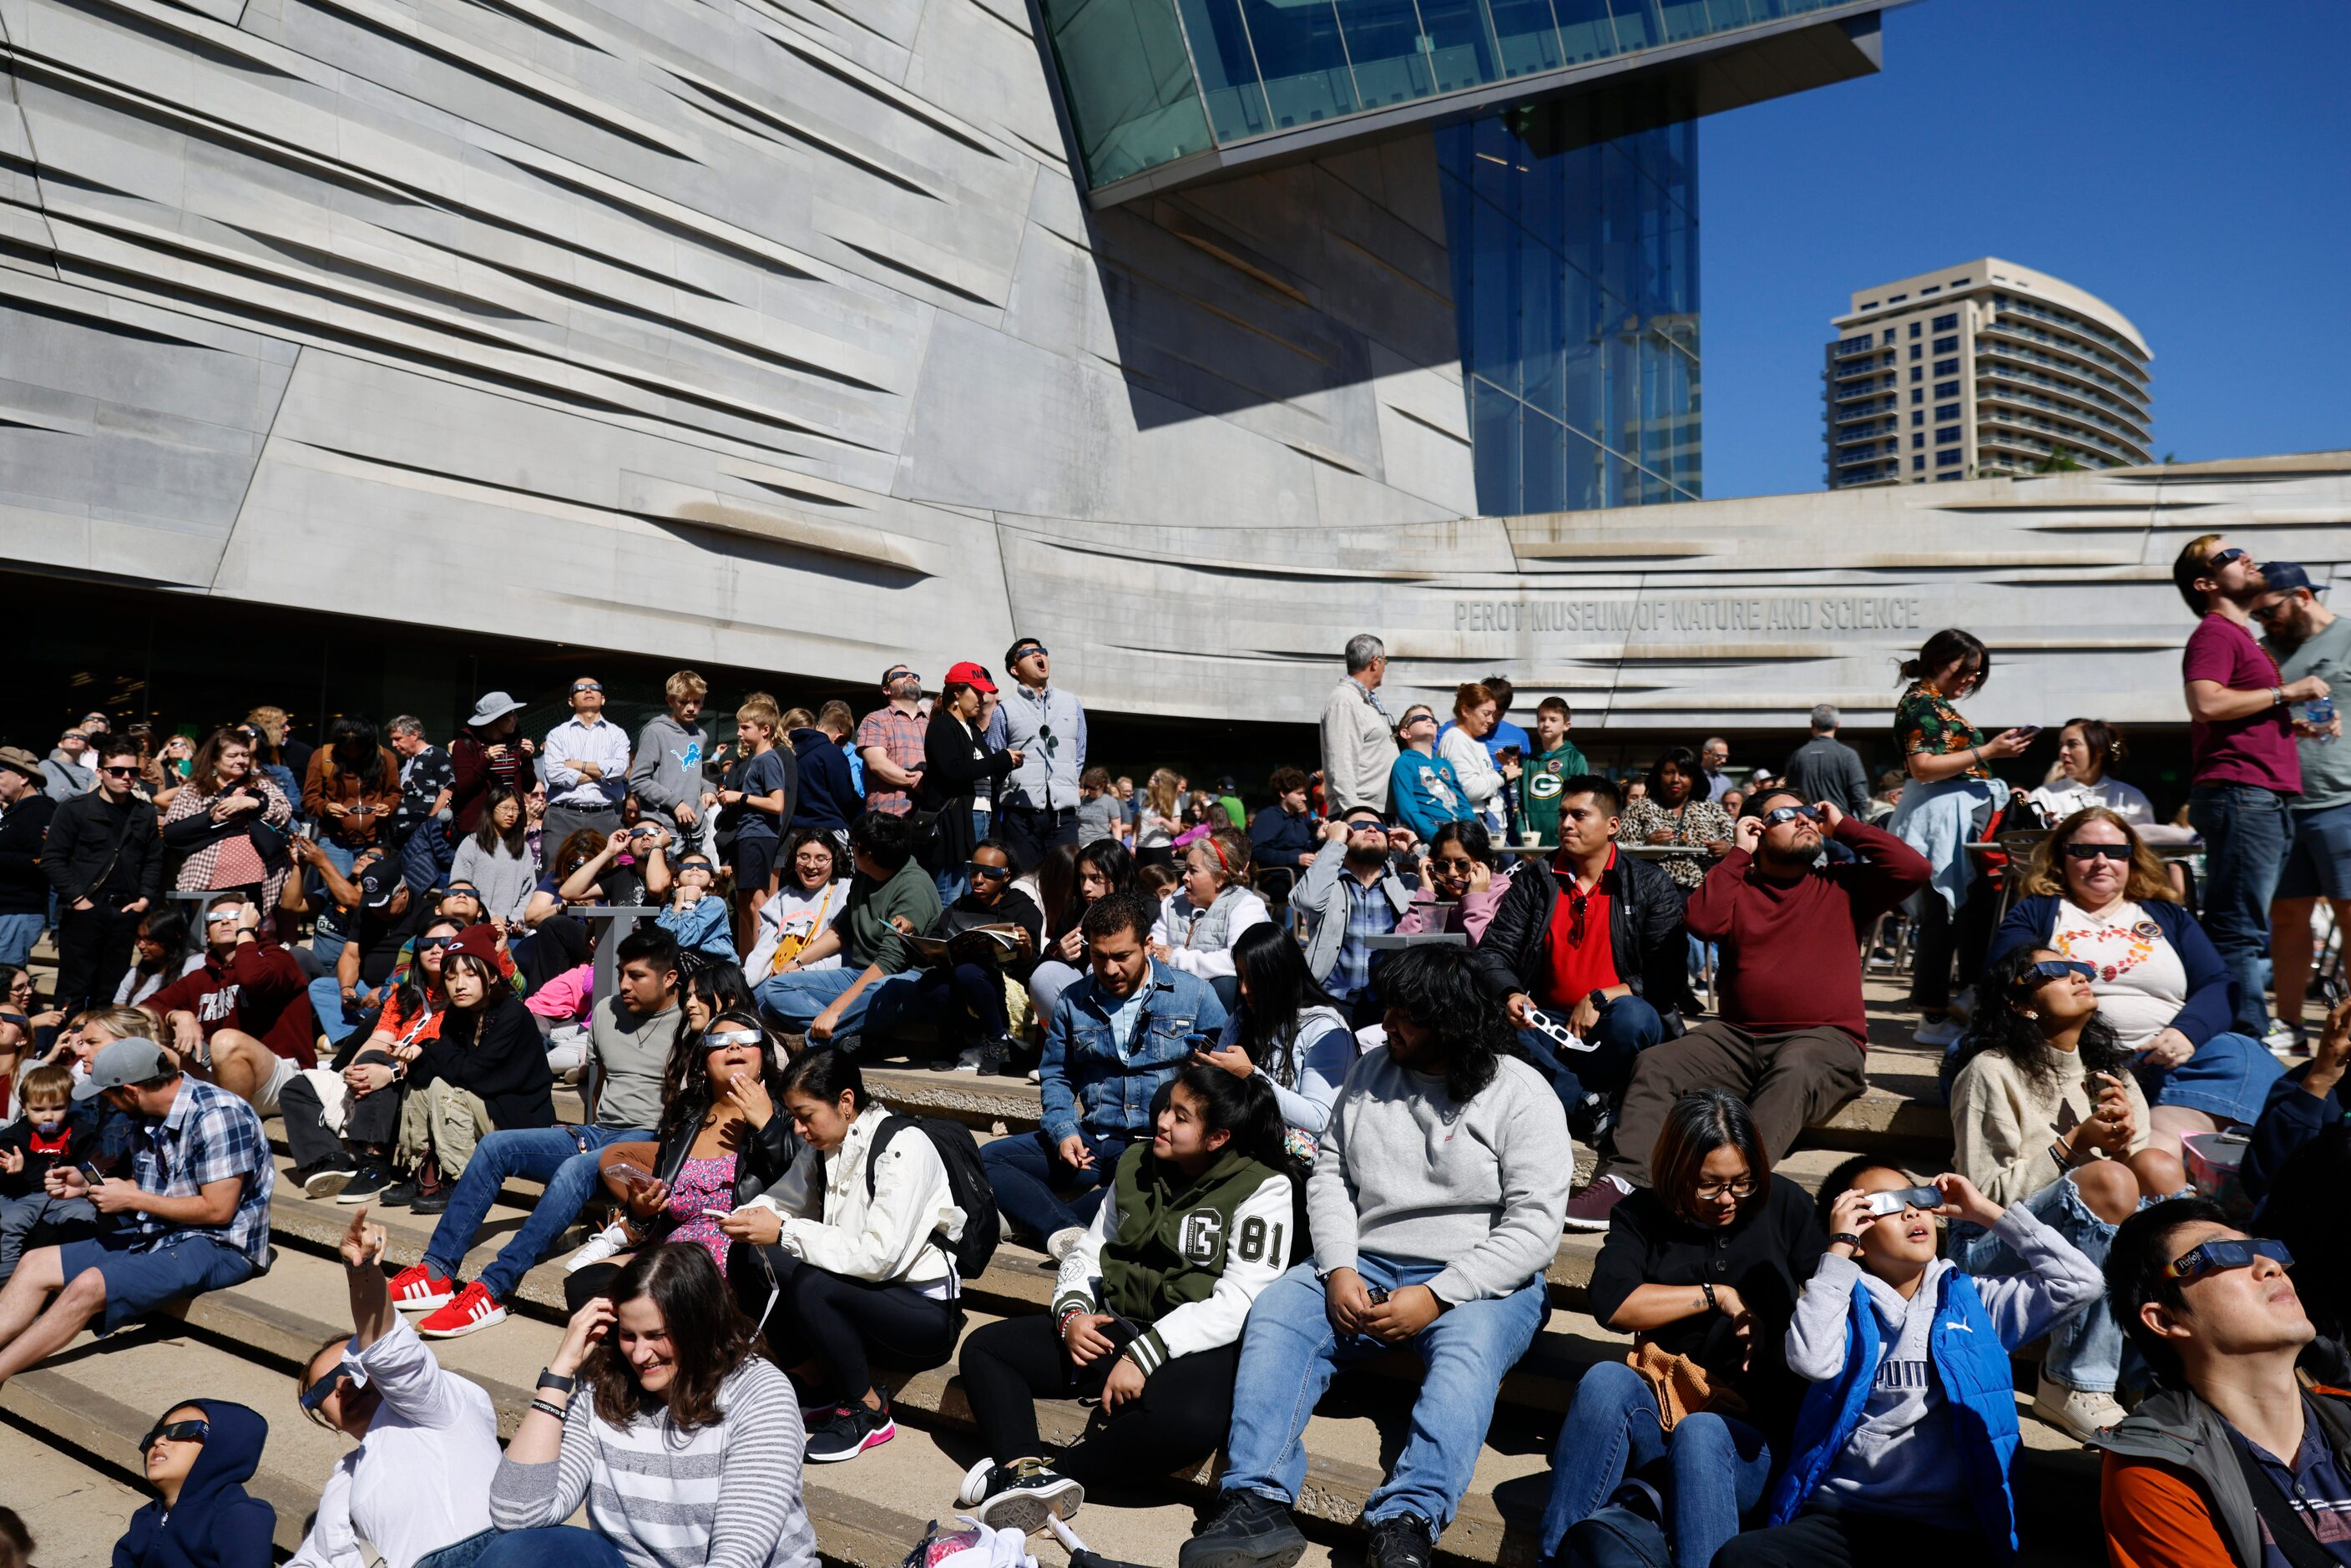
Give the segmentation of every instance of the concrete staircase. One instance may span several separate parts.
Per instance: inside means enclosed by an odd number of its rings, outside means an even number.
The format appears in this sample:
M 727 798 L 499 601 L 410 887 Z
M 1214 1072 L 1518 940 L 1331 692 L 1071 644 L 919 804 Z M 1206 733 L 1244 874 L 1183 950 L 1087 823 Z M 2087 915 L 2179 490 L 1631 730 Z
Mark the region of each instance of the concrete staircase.
M 103 1558 L 127 1511 L 109 1487 L 139 1475 L 135 1441 L 171 1402 L 196 1394 L 243 1400 L 270 1417 L 272 1436 L 254 1490 L 279 1508 L 281 1548 L 295 1546 L 341 1440 L 303 1422 L 294 1404 L 294 1371 L 313 1350 L 347 1325 L 340 1267 L 330 1255 L 352 1211 L 281 1183 L 271 1217 L 276 1261 L 262 1278 L 197 1300 L 183 1315 L 126 1329 L 102 1350 L 87 1339 L 0 1393 L 0 1473 L 16 1492 L 15 1454 L 26 1454 L 27 1478 L 60 1473 L 110 1500 L 103 1509 L 60 1511 L 40 1551 L 46 1568 Z M 1552 1314 L 1532 1352 L 1506 1381 L 1470 1495 L 1439 1547 L 1453 1563 L 1520 1568 L 1531 1563 L 1551 1445 L 1581 1370 L 1623 1355 L 1628 1343 L 1588 1316 L 1586 1291 L 1600 1238 L 1566 1235 L 1549 1271 Z M 914 1375 L 893 1391 L 899 1438 L 846 1465 L 809 1468 L 805 1490 L 824 1555 L 836 1563 L 893 1568 L 930 1520 L 949 1517 L 959 1474 L 980 1453 L 962 1388 L 950 1365 Z M 1299 1511 L 1316 1543 L 1309 1563 L 1361 1561 L 1360 1510 L 1400 1440 L 1417 1364 L 1404 1352 L 1337 1381 L 1309 1429 L 1310 1477 Z M 1906 1047 L 1904 1027 L 1874 1007 L 1871 1090 L 1813 1129 L 1782 1168 L 1810 1188 L 1850 1151 L 1868 1151 L 1929 1173 L 1948 1161 L 1949 1123 L 1932 1092 L 1933 1056 Z M 2028 1563 L 2092 1562 L 2098 1554 L 2094 1458 L 2028 1415 L 2018 1481 Z M 565 1320 L 560 1262 L 548 1261 L 527 1274 L 505 1326 L 435 1346 L 444 1363 L 488 1388 L 509 1434 Z M 1211 1460 L 1171 1478 L 1139 1478 L 1135 1498 L 1090 1503 L 1076 1523 L 1095 1550 L 1135 1563 L 1169 1568 L 1216 1472 Z M 1038 1092 L 1024 1082 L 879 1067 L 868 1082 L 892 1108 L 964 1120 L 985 1137 L 1027 1134 L 1038 1123 Z M 1040 1254 L 1009 1243 L 966 1292 L 970 1326 L 1048 1307 L 1052 1278 Z M 469 1279 L 519 1225 L 538 1189 L 516 1183 L 501 1197 L 466 1263 Z M 393 1263 L 415 1261 L 430 1236 L 431 1221 L 392 1209 L 376 1215 L 391 1232 Z M 1088 1415 L 1079 1405 L 1047 1405 L 1040 1415 L 1048 1443 L 1074 1441 Z M 2029 1401 L 2031 1365 L 2021 1363 L 2018 1379 Z M 1059 1548 L 1040 1542 L 1040 1559 L 1057 1561 Z

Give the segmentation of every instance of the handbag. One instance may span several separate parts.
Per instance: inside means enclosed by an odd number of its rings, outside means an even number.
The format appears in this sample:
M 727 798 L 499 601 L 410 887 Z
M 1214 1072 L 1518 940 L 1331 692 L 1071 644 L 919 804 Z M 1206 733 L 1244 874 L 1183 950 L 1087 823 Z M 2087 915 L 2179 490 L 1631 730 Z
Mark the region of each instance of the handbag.
M 1740 1414 L 1748 1409 L 1744 1400 L 1735 1390 L 1714 1384 L 1711 1375 L 1691 1357 L 1668 1353 L 1651 1341 L 1642 1339 L 1626 1357 L 1626 1364 L 1647 1383 L 1657 1405 L 1661 1429 L 1669 1434 L 1677 1422 L 1687 1416 L 1700 1413 Z
M 266 865 L 274 864 L 287 857 L 290 836 L 285 830 L 277 827 L 256 816 L 246 824 L 246 830 L 253 847 Z

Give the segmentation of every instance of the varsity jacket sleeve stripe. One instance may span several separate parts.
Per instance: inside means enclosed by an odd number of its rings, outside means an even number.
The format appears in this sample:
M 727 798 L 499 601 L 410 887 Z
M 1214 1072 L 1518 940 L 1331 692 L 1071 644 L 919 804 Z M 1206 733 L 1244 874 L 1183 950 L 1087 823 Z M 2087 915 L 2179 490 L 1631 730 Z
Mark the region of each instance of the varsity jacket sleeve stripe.
M 1125 1348 L 1125 1354 L 1146 1376 L 1180 1356 L 1223 1347 L 1237 1341 L 1256 1296 L 1284 1271 L 1295 1237 L 1290 1184 L 1285 1176 L 1271 1173 L 1230 1214 L 1223 1240 L 1226 1262 L 1208 1298 L 1175 1307 Z

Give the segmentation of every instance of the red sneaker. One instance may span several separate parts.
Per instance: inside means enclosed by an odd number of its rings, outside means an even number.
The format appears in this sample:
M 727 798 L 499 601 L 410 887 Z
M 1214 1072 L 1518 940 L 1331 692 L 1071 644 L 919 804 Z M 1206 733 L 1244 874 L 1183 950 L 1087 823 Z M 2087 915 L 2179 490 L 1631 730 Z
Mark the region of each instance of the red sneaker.
M 423 1262 L 402 1269 L 389 1283 L 390 1293 L 395 1307 L 404 1311 L 428 1311 L 446 1305 L 456 1292 L 457 1287 L 452 1280 L 437 1275 Z
M 424 1337 L 440 1338 L 460 1337 L 495 1325 L 506 1320 L 507 1311 L 478 1281 L 465 1285 L 450 1302 L 417 1322 L 416 1331 Z

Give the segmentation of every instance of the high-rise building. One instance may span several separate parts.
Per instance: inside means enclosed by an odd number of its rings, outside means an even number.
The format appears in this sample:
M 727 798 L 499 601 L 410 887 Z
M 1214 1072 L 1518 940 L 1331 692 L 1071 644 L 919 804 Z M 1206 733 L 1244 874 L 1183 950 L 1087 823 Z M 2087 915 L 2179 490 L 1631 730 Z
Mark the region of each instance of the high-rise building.
M 2077 467 L 2091 469 L 2149 463 L 2151 351 L 2137 328 L 2115 308 L 2063 280 L 1996 258 L 1987 257 L 1853 293 L 1848 312 L 1837 318 L 1823 374 L 1828 487 L 1918 483 Z

